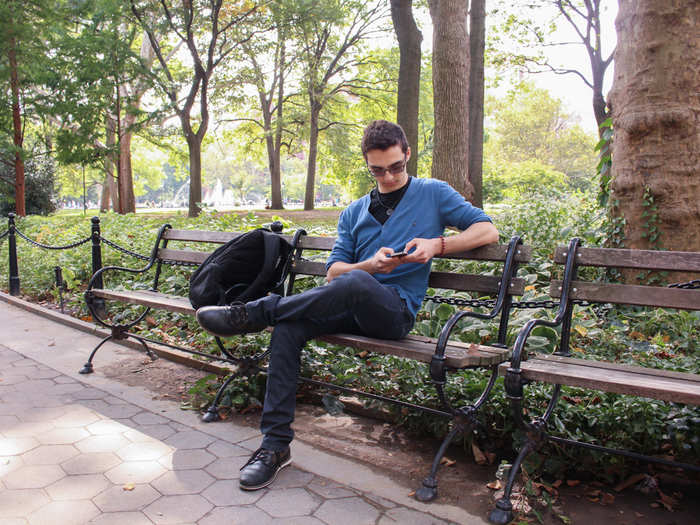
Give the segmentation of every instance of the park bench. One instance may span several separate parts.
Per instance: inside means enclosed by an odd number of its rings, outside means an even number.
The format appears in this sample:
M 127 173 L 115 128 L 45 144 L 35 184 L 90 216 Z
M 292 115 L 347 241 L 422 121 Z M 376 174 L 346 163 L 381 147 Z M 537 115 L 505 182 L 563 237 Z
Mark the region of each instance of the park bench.
M 458 433 L 468 431 L 476 425 L 476 412 L 488 398 L 498 376 L 498 365 L 507 360 L 510 354 L 506 344 L 506 337 L 513 296 L 524 294 L 525 281 L 516 277 L 518 265 L 529 260 L 531 251 L 516 235 L 508 245 L 491 245 L 467 252 L 445 256 L 454 261 L 490 261 L 501 270 L 499 275 L 476 275 L 450 271 L 432 271 L 428 282 L 431 288 L 454 291 L 451 297 L 429 297 L 436 302 L 445 302 L 460 306 L 484 306 L 485 313 L 459 310 L 446 322 L 438 338 L 410 335 L 400 340 L 378 339 L 349 334 L 325 335 L 317 338 L 326 342 L 376 354 L 384 354 L 428 363 L 432 381 L 437 389 L 443 408 L 420 406 L 373 393 L 367 393 L 309 378 L 300 380 L 337 391 L 361 395 L 452 418 L 452 428 L 434 459 L 430 473 L 415 496 L 426 502 L 437 496 L 436 473 L 448 445 Z M 149 261 L 142 269 L 104 267 L 93 275 L 85 295 L 87 304 L 95 320 L 111 330 L 111 334 L 98 343 L 80 373 L 93 372 L 92 361 L 98 349 L 108 340 L 134 337 L 153 358 L 145 338 L 127 331 L 143 320 L 151 308 L 191 315 L 195 313 L 187 298 L 159 293 L 157 289 L 162 264 L 200 265 L 216 245 L 225 243 L 241 234 L 236 232 L 177 230 L 165 224 L 159 231 Z M 302 278 L 326 276 L 325 255 L 332 249 L 335 238 L 308 236 L 301 229 L 293 237 L 285 236 L 295 248 L 290 256 L 290 270 L 286 285 L 286 294 L 294 293 L 295 286 Z M 484 390 L 470 406 L 452 407 L 444 391 L 448 371 L 477 368 L 491 370 L 491 376 Z M 265 350 L 253 356 L 240 357 L 219 338 L 215 337 L 221 355 L 212 355 L 181 348 L 198 355 L 236 365 L 235 371 L 224 382 L 202 419 L 208 422 L 218 420 L 221 397 L 229 383 L 236 377 L 265 370 L 258 365 L 268 356 Z M 491 345 L 469 344 L 452 340 L 461 319 L 467 316 L 493 320 L 499 325 L 497 341 Z M 155 266 L 155 279 L 151 290 L 127 290 L 102 288 L 102 278 L 117 271 L 144 273 Z M 99 301 L 114 301 L 147 307 L 133 322 L 116 325 L 105 320 Z M 190 249 L 172 249 L 168 243 L 177 243 L 201 244 L 201 251 Z M 496 299 L 471 299 L 461 292 L 474 292 L 480 297 L 492 296 Z
M 578 239 L 573 239 L 568 246 L 557 247 L 553 262 L 563 266 L 563 279 L 550 282 L 549 294 L 559 301 L 557 314 L 553 320 L 535 319 L 529 320 L 520 331 L 513 346 L 510 363 L 500 365 L 500 373 L 505 376 L 505 387 L 517 425 L 527 437 L 513 465 L 503 495 L 490 515 L 490 522 L 504 524 L 510 522 L 513 518 L 510 496 L 517 473 L 525 457 L 549 440 L 559 444 L 583 446 L 590 450 L 618 454 L 640 460 L 684 468 L 700 473 L 700 466 L 680 463 L 663 458 L 645 456 L 629 451 L 614 449 L 591 443 L 571 440 L 547 434 L 547 424 L 554 413 L 564 385 L 650 398 L 677 403 L 700 405 L 700 374 L 660 370 L 642 366 L 607 362 L 575 357 L 569 351 L 573 309 L 575 304 L 608 304 L 700 311 L 700 280 L 670 287 L 647 285 L 619 284 L 586 280 L 581 274 L 592 274 L 591 267 L 605 269 L 606 273 L 621 269 L 657 272 L 700 272 L 700 252 L 680 252 L 581 247 Z M 524 386 L 535 381 L 553 385 L 550 401 L 542 416 L 529 415 L 530 422 L 525 420 L 523 402 Z M 562 327 L 556 351 L 551 354 L 537 354 L 528 356 L 524 349 L 528 337 L 536 326 Z

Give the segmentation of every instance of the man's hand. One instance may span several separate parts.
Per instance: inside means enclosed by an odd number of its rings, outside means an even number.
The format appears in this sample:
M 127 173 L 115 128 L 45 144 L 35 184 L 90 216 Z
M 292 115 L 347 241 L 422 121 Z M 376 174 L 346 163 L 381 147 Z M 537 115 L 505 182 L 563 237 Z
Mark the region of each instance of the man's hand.
M 370 273 L 386 274 L 391 272 L 405 261 L 406 257 L 388 257 L 393 253 L 394 253 L 392 249 L 385 247 L 381 247 L 369 261 L 371 268 Z
M 381 274 L 391 273 L 397 267 L 407 261 L 408 256 L 396 257 L 387 256 L 394 253 L 392 249 L 387 247 L 382 247 L 370 258 L 358 263 L 347 263 L 339 261 L 332 264 L 327 273 L 326 279 L 329 283 L 338 276 L 355 269 L 360 269 L 372 274 L 378 273 Z
M 402 258 L 404 263 L 426 263 L 441 252 L 442 242 L 440 238 L 427 239 L 423 238 L 414 238 L 406 244 L 405 249 L 408 252 L 415 248 L 415 250 L 411 252 L 405 257 Z

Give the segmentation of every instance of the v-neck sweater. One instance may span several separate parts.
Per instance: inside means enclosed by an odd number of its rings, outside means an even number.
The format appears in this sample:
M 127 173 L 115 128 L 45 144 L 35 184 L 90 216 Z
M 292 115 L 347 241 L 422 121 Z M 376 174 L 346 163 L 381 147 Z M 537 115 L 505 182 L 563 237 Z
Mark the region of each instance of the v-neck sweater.
M 337 238 L 326 264 L 326 269 L 336 262 L 357 263 L 371 258 L 382 247 L 387 247 L 400 252 L 409 241 L 415 238 L 436 238 L 443 234 L 446 227 L 451 226 L 463 230 L 477 222 L 491 222 L 490 218 L 480 209 L 473 206 L 445 182 L 434 179 L 414 178 L 397 206 L 384 224 L 380 224 L 369 212 L 370 196 L 366 195 L 350 204 L 341 214 L 338 224 Z M 389 274 L 372 274 L 381 283 L 395 288 L 415 317 L 426 293 L 432 261 L 424 264 L 416 263 L 402 264 Z

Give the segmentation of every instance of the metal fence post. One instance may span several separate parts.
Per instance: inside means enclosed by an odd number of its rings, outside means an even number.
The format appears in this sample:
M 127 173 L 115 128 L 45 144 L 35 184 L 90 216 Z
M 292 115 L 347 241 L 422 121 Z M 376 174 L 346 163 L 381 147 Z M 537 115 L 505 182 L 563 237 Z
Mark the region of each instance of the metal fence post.
M 99 217 L 96 216 L 91 218 L 92 228 L 91 226 L 92 234 L 92 275 L 102 268 L 101 240 L 100 221 Z M 102 276 L 99 276 L 92 288 L 103 288 Z
M 102 268 L 101 235 L 100 222 L 100 218 L 96 216 L 91 218 L 92 256 L 92 273 L 93 275 Z M 104 315 L 105 311 L 105 304 L 104 299 L 95 297 L 97 298 L 93 298 L 93 305 L 99 315 Z M 93 284 L 93 288 L 98 289 L 103 289 L 103 280 L 101 274 Z
M 20 280 L 18 272 L 17 251 L 16 252 L 15 213 L 8 213 L 8 225 L 9 267 L 9 291 L 11 296 L 18 296 L 20 293 Z

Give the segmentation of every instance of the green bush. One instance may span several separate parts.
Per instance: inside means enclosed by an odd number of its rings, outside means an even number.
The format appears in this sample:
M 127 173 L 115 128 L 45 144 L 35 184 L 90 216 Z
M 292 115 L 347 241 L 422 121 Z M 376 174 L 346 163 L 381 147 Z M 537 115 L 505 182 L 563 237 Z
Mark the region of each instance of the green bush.
M 563 193 L 567 188 L 566 175 L 537 160 L 525 160 L 527 161 L 509 163 L 503 162 L 484 162 L 483 187 L 484 200 L 495 203 L 508 199 L 520 198 L 536 192 L 548 192 Z
M 28 215 L 47 215 L 55 211 L 56 207 L 54 202 L 55 194 L 55 166 L 52 159 L 45 157 L 36 157 L 28 159 L 25 163 L 25 208 Z M 5 217 L 11 212 L 15 212 L 15 202 L 14 189 L 4 184 L 0 186 L 3 190 L 0 194 L 0 216 Z M 15 180 L 14 169 L 4 165 L 0 165 L 5 180 Z

